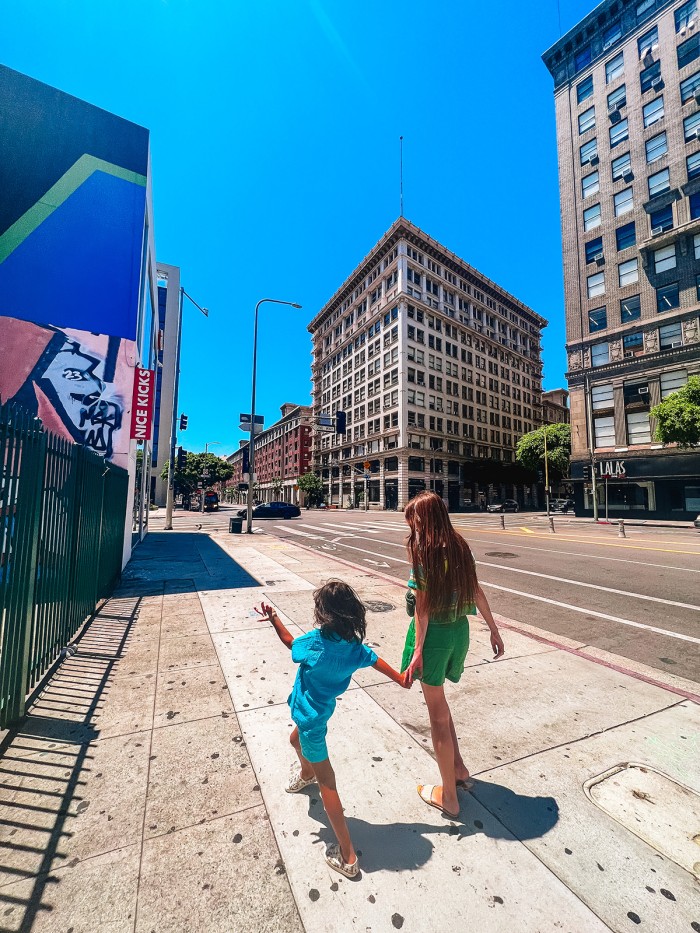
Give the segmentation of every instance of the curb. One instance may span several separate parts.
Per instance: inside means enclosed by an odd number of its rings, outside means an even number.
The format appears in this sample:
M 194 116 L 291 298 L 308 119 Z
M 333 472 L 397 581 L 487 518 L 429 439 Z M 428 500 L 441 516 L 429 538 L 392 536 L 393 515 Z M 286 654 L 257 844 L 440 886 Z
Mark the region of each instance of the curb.
M 665 682 L 656 670 L 640 664 L 640 670 L 631 669 L 618 663 L 619 656 L 600 650 L 608 657 L 598 657 L 588 653 L 582 648 L 577 648 L 572 640 L 559 641 L 550 633 L 532 626 L 512 620 L 494 613 L 499 625 L 544 644 L 571 654 L 619 673 L 664 690 L 700 705 L 700 693 L 669 682 Z M 366 574 L 380 578 L 386 582 L 405 590 L 405 584 L 395 578 L 378 570 L 366 568 L 339 557 L 324 553 L 294 540 L 294 545 L 316 556 L 320 556 Z M 268 537 L 278 541 L 285 540 L 263 532 Z

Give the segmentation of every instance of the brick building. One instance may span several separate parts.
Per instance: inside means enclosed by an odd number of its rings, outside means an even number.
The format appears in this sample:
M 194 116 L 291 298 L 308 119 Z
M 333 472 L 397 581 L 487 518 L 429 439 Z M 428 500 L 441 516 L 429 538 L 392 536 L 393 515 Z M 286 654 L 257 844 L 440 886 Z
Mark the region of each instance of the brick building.
M 542 392 L 542 420 L 545 425 L 550 424 L 554 424 L 569 423 L 570 419 L 568 404 L 569 392 L 565 389 L 560 388 Z
M 699 456 L 654 443 L 655 423 L 649 412 L 656 403 L 686 383 L 688 376 L 700 372 L 700 30 L 696 0 L 672 3 L 667 0 L 605 0 L 542 56 L 554 79 L 563 246 L 569 389 L 572 430 L 572 469 L 578 514 L 592 514 L 592 486 L 582 480 L 591 463 L 597 479 L 607 478 L 610 515 L 691 519 L 700 509 Z M 603 506 L 604 484 L 598 483 L 598 505 Z
M 339 410 L 347 414 L 347 434 L 316 434 L 313 465 L 324 481 L 327 502 L 344 506 L 364 504 L 365 484 L 370 507 L 402 509 L 409 498 L 425 487 L 436 490 L 453 509 L 496 498 L 515 497 L 525 506 L 536 504 L 536 491 L 513 459 L 518 438 L 541 422 L 541 331 L 547 321 L 402 217 L 395 222 L 308 326 L 313 340 L 313 415 L 333 416 Z
M 281 408 L 281 419 L 255 437 L 255 468 L 258 484 L 255 497 L 262 501 L 283 501 L 299 504 L 300 493 L 295 484 L 299 476 L 309 471 L 311 464 L 311 407 L 285 403 Z M 248 441 L 243 441 L 239 449 L 226 459 L 234 467 L 234 474 L 226 486 L 236 488 L 243 480 L 243 456 L 248 447 Z

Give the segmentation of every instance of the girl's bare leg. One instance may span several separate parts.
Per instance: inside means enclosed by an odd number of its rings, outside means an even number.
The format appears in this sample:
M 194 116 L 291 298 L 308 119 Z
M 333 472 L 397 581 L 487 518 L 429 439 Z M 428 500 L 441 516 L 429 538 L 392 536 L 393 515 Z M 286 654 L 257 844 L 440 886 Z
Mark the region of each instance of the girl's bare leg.
M 319 762 L 314 762 L 312 767 L 318 782 L 325 810 L 340 846 L 342 857 L 345 862 L 351 864 L 355 862 L 357 858 L 350 836 L 340 799 L 337 791 L 335 775 L 329 759 Z
M 444 692 L 444 688 L 421 684 L 429 713 L 433 746 L 441 776 L 442 784 L 434 787 L 433 796 L 434 801 L 453 814 L 459 810 L 459 804 L 456 787 L 455 766 L 455 747 L 451 715 Z
M 304 780 L 308 780 L 314 777 L 314 768 L 310 762 L 303 756 L 300 743 L 298 728 L 295 726 L 290 735 L 289 740 L 299 759 L 301 767 L 301 775 Z
M 450 729 L 454 747 L 454 767 L 456 780 L 466 781 L 471 776 L 462 757 L 452 717 L 450 711 Z

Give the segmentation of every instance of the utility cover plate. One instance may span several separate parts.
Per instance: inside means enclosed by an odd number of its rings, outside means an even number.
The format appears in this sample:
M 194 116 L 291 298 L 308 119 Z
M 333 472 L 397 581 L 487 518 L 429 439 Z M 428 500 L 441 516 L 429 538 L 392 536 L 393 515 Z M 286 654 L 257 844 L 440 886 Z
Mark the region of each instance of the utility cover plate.
M 584 792 L 594 804 L 657 851 L 676 863 L 700 880 L 700 794 L 649 766 L 632 763 L 622 763 L 602 774 L 591 779 L 584 784 Z

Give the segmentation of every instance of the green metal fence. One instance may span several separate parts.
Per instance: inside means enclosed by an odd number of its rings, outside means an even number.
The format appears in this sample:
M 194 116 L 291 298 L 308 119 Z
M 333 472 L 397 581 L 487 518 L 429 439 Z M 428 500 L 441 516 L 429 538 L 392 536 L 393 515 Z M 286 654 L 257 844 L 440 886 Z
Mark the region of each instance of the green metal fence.
M 39 420 L 20 408 L 6 403 L 0 411 L 0 729 L 18 720 L 24 713 L 26 698 L 103 597 L 109 595 L 120 574 L 128 484 L 128 472 L 111 464 L 89 450 L 46 431 Z

